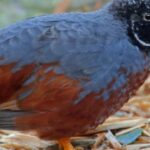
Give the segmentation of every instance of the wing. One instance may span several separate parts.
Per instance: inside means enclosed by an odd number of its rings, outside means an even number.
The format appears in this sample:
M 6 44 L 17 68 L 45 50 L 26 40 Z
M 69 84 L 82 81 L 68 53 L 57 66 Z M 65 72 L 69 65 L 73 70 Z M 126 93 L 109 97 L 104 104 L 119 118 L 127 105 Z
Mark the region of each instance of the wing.
M 46 16 L 34 18 L 11 26 L 0 31 L 0 69 L 1 73 L 0 78 L 0 87 L 2 87 L 0 93 L 0 103 L 12 100 L 18 91 L 23 88 L 25 82 L 35 82 L 34 85 L 37 86 L 35 83 L 39 83 L 40 78 L 45 78 L 45 76 L 49 76 L 45 73 L 39 74 L 40 71 L 44 72 L 43 70 L 47 68 L 59 76 L 63 74 L 67 78 L 80 82 L 80 80 L 85 83 L 88 79 L 88 74 L 92 74 L 96 70 L 98 66 L 102 66 L 101 62 L 100 62 L 98 53 L 101 53 L 101 49 L 104 47 L 101 43 L 99 37 L 94 30 L 96 25 L 96 23 L 84 18 L 88 18 L 82 14 L 76 14 L 72 16 L 72 13 L 70 16 L 66 15 L 58 16 Z M 78 18 L 76 19 L 70 19 L 72 18 Z
M 14 25 L 0 31 L 0 73 L 0 98 L 1 122 L 3 122 L 0 126 L 2 128 L 11 128 L 15 126 L 14 120 L 19 116 L 27 113 L 31 114 L 34 112 L 39 115 L 42 111 L 50 112 L 50 116 L 45 121 L 46 124 L 49 118 L 53 119 L 61 113 L 67 110 L 67 108 L 74 104 L 74 100 L 79 99 L 80 92 L 83 90 L 83 85 L 88 82 L 88 71 L 90 74 L 95 71 L 91 69 L 98 66 L 93 60 L 98 59 L 97 54 L 99 51 L 98 41 L 97 37 L 91 28 L 96 24 L 89 23 L 87 27 L 87 20 L 86 22 L 81 19 L 77 21 L 71 21 L 65 18 L 66 19 L 58 21 L 56 20 L 51 21 L 41 18 L 42 19 L 37 18 Z M 31 122 L 26 124 L 26 128 L 31 128 Z M 88 93 L 86 91 L 83 96 Z M 12 112 L 8 114 L 8 110 Z M 9 117 L 11 121 L 8 123 Z M 91 56 L 90 51 L 93 51 Z M 24 123 L 21 123 L 22 128 Z

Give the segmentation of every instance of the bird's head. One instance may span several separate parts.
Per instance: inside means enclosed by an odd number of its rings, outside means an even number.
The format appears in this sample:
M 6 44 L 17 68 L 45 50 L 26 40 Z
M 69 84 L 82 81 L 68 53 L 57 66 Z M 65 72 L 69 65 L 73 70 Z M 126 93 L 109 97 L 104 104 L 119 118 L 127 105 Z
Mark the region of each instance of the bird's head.
M 114 16 L 123 21 L 127 23 L 128 34 L 133 44 L 138 45 L 139 47 L 147 52 L 150 51 L 150 0 L 113 0 L 111 7 L 111 9 L 114 14 Z

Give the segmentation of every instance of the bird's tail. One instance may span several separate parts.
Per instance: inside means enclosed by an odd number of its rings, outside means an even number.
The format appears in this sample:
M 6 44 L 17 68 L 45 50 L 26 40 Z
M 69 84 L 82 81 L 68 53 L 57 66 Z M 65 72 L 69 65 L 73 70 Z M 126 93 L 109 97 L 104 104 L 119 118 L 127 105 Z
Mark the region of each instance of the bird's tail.
M 18 111 L 6 110 L 0 110 L 0 129 L 11 130 L 15 130 L 16 128 L 16 118 L 20 117 L 26 113 L 22 111 Z

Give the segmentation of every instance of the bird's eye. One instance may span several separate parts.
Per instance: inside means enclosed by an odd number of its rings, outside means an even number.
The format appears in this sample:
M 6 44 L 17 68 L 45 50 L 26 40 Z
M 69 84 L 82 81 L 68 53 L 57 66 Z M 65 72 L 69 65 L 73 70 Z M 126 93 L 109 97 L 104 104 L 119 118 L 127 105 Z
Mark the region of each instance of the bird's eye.
M 146 21 L 150 22 L 150 13 L 144 13 L 143 16 L 143 20 Z

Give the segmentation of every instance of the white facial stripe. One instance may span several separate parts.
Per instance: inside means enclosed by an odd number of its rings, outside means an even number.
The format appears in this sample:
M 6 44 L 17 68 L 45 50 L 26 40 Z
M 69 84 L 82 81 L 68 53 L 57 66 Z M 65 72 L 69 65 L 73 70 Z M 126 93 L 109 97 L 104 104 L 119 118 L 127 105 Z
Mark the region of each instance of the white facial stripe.
M 137 33 L 135 33 L 134 28 L 134 21 L 132 21 L 132 31 L 135 38 L 141 45 L 148 47 L 150 47 L 150 43 L 148 43 L 140 39 Z
M 150 47 L 150 43 L 147 43 L 141 40 L 135 32 L 134 31 L 134 36 L 139 43 L 144 46 L 149 47 Z

